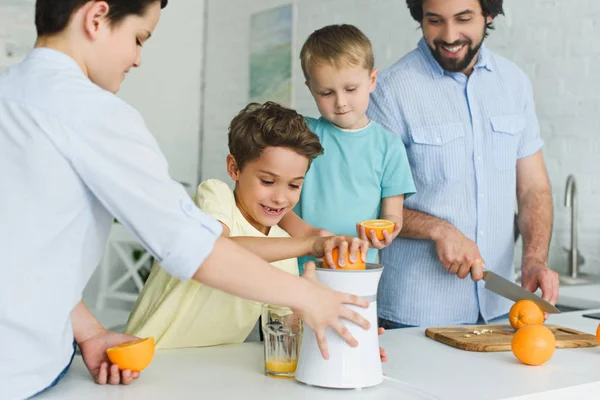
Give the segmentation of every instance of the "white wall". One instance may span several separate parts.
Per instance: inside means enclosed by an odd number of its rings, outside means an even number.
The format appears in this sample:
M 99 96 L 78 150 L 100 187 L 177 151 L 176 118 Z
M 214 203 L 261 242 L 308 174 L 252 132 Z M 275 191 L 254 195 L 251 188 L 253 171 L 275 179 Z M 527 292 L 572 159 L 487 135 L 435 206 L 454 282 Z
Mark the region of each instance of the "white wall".
M 189 183 L 192 194 L 199 180 L 200 137 L 201 90 L 201 81 L 203 64 L 204 26 L 204 0 L 169 1 L 169 5 L 162 12 L 161 19 L 151 39 L 143 46 L 142 67 L 131 72 L 123 84 L 119 95 L 139 110 L 157 140 L 169 163 L 171 176 L 175 179 Z
M 595 197 L 600 191 L 599 166 L 600 134 L 600 47 L 596 41 L 600 34 L 600 3 L 596 0 L 505 0 L 506 16 L 497 18 L 497 31 L 492 31 L 486 43 L 494 51 L 514 61 L 524 69 L 532 80 L 543 137 L 546 143 L 544 151 L 552 185 L 556 212 L 550 260 L 552 268 L 565 271 L 567 255 L 561 248 L 569 245 L 568 211 L 563 205 L 565 179 L 571 172 L 578 178 L 580 206 L 580 250 L 586 259 L 583 269 L 600 273 L 600 216 Z M 227 152 L 227 127 L 230 120 L 247 102 L 249 81 L 248 50 L 249 19 L 252 13 L 290 2 L 278 0 L 207 0 L 209 9 L 207 64 L 205 138 L 202 156 L 203 179 L 215 177 L 227 180 L 224 163 Z M 362 29 L 373 42 L 377 66 L 383 69 L 414 48 L 421 35 L 416 23 L 411 19 L 404 0 L 298 0 L 295 57 L 305 37 L 314 30 L 331 23 L 352 23 Z M 304 84 L 296 57 L 294 105 L 300 112 L 310 115 L 318 115 Z
M 168 7 L 164 9 L 160 22 L 151 40 L 144 46 L 142 58 L 142 68 L 132 70 L 123 84 L 119 95 L 141 112 L 150 130 L 157 139 L 169 162 L 171 175 L 177 180 L 190 183 L 192 194 L 199 179 L 201 89 L 201 78 L 203 58 L 204 22 L 204 0 L 178 0 L 169 2 Z M 21 60 L 32 47 L 35 40 L 34 11 L 35 0 L 0 0 L 0 70 Z

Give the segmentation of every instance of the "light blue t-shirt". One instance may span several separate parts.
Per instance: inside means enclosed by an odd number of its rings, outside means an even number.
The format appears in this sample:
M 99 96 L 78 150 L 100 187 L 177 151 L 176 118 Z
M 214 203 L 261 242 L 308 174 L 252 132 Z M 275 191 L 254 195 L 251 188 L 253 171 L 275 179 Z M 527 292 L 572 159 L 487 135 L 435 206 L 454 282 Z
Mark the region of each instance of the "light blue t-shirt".
M 342 130 L 325 119 L 306 118 L 309 128 L 319 137 L 325 153 L 315 159 L 306 175 L 300 200 L 294 210 L 300 217 L 313 226 L 328 230 L 336 234 L 356 236 L 356 223 L 366 220 L 379 218 L 383 198 L 401 195 L 408 197 L 416 192 L 405 148 L 401 138 L 389 132 L 374 120 L 365 127 L 354 131 Z M 369 249 L 368 262 L 375 262 L 377 253 L 376 249 Z M 304 263 L 313 257 L 300 257 L 299 266 L 302 272 Z

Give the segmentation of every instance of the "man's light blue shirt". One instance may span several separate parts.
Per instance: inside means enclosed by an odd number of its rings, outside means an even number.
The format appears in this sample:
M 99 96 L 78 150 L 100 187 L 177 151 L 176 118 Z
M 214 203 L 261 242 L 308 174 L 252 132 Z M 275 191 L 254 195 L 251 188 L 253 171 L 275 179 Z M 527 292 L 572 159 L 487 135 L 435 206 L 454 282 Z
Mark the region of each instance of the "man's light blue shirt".
M 356 223 L 380 217 L 382 198 L 403 195 L 407 198 L 415 192 L 414 184 L 404 146 L 399 137 L 387 131 L 377 122 L 372 121 L 364 128 L 352 131 L 340 129 L 322 117 L 318 119 L 307 118 L 309 128 L 319 137 L 325 153 L 315 159 L 306 175 L 301 194 L 301 198 L 294 210 L 301 217 L 313 226 L 328 230 L 339 235 L 357 236 Z M 370 249 L 368 255 L 368 262 L 376 262 L 377 250 Z M 313 258 L 301 257 L 298 263 L 302 271 L 304 263 Z
M 170 273 L 182 279 L 189 279 L 211 251 L 221 231 L 221 225 L 198 209 L 181 186 L 169 177 L 166 160 L 137 112 L 117 97 L 92 83 L 73 59 L 57 51 L 41 48 L 35 50 L 21 63 L 0 74 L 0 252 L 0 377 L 0 397 L 8 399 L 27 398 L 48 386 L 67 365 L 73 350 L 73 329 L 70 316 L 103 253 L 112 223 L 116 216 Z
M 417 48 L 380 74 L 377 87 L 371 98 L 368 116 L 401 137 L 405 145 L 418 192 L 404 203 L 406 207 L 446 220 L 477 244 L 488 269 L 514 281 L 514 224 L 517 160 L 538 152 L 542 147 L 530 81 L 524 72 L 511 62 L 495 54 L 483 45 L 478 60 L 470 77 L 463 74 L 445 72 L 434 58 L 423 38 Z M 434 241 L 398 238 L 379 255 L 385 267 L 379 288 L 378 305 L 379 317 L 407 325 L 429 325 L 475 323 L 480 313 L 486 321 L 509 312 L 511 302 L 485 289 L 482 281 L 475 283 L 469 278 L 462 280 L 450 274 L 441 266 Z

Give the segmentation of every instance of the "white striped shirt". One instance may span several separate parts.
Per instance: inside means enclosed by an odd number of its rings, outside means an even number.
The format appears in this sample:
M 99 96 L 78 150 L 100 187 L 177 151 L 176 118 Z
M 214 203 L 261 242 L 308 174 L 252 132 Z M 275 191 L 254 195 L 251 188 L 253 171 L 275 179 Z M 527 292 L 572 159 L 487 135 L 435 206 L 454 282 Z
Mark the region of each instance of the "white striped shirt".
M 476 242 L 488 269 L 513 280 L 514 223 L 517 160 L 535 154 L 542 146 L 530 82 L 524 72 L 511 62 L 493 53 L 483 45 L 473 72 L 469 77 L 461 73 L 448 73 L 437 63 L 425 41 L 421 39 L 417 48 L 380 74 L 377 87 L 371 98 L 368 116 L 403 138 L 418 193 L 405 201 L 405 207 L 426 213 L 450 222 L 466 236 Z M 379 254 L 385 267 L 379 288 L 379 317 L 407 325 L 426 325 L 472 323 L 477 321 L 480 313 L 486 321 L 508 312 L 511 302 L 485 289 L 483 282 L 474 283 L 470 278 L 462 279 L 448 273 L 441 265 L 434 241 L 399 238 Z

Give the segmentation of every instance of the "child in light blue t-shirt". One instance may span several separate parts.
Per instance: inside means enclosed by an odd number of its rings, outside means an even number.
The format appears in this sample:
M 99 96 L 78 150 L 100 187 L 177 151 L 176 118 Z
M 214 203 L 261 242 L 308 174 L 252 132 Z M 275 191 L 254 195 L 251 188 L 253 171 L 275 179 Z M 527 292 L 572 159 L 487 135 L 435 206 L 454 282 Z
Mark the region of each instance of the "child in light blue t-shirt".
M 279 225 L 293 236 L 319 233 L 323 234 L 356 235 L 370 241 L 371 247 L 367 258 L 369 262 L 375 262 L 377 250 L 389 245 L 401 230 L 404 198 L 416 193 L 405 148 L 401 138 L 391 133 L 374 121 L 369 121 L 366 115 L 370 94 L 375 88 L 378 70 L 374 68 L 374 59 L 370 41 L 359 29 L 350 25 L 332 25 L 320 29 L 312 33 L 305 42 L 301 51 L 300 58 L 307 85 L 322 116 L 318 119 L 308 118 L 309 128 L 319 137 L 325 154 L 315 160 L 305 179 L 300 200 L 294 209 L 295 213 L 288 213 Z M 384 233 L 384 240 L 378 240 L 372 231 L 367 235 L 364 228 L 359 226 L 360 222 L 372 219 L 386 219 L 396 223 L 392 234 Z M 304 257 L 299 260 L 300 267 L 311 258 Z

